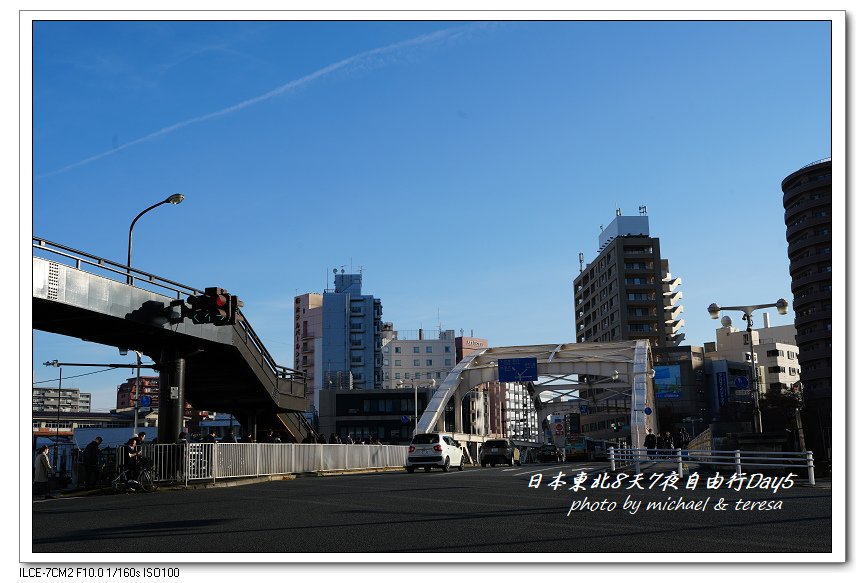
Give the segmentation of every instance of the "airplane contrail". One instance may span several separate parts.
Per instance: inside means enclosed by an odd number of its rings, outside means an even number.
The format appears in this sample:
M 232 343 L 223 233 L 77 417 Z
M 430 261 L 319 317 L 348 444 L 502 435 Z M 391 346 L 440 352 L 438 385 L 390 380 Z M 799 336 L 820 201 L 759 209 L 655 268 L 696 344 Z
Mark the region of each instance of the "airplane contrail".
M 395 52 L 407 48 L 456 38 L 484 24 L 473 24 L 471 25 L 437 31 L 393 44 L 365 51 L 331 64 L 300 78 L 293 80 L 265 93 L 219 110 L 184 120 L 168 126 L 136 139 L 47 173 L 34 177 L 38 179 L 53 176 L 90 163 L 118 152 L 168 134 L 190 125 L 202 122 L 242 110 L 258 103 L 299 88 L 334 72 L 359 63 L 373 57 Z

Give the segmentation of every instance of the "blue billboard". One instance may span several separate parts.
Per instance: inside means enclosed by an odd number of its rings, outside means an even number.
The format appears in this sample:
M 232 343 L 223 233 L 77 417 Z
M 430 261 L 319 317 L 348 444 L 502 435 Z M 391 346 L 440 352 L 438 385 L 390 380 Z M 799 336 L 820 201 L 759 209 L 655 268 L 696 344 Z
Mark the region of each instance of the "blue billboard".
M 682 397 L 682 392 L 681 369 L 679 365 L 662 365 L 653 367 L 655 372 L 654 380 L 655 396 L 656 399 L 678 399 Z

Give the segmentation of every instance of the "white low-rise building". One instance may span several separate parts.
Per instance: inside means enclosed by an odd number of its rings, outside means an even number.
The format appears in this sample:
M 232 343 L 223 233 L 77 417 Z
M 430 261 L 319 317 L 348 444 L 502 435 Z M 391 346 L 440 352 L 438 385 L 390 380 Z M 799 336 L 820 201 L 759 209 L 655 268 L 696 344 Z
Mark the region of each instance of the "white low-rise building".
M 758 381 L 758 388 L 761 394 L 774 390 L 787 391 L 793 383 L 799 382 L 800 369 L 798 357 L 799 351 L 795 341 L 796 330 L 794 325 L 777 326 L 771 327 L 769 321 L 769 314 L 764 314 L 764 328 L 752 328 L 754 347 L 753 351 L 757 367 Z M 716 330 L 716 341 L 713 346 L 709 343 L 705 358 L 710 359 L 724 359 L 737 362 L 751 363 L 751 347 L 748 332 L 732 326 L 732 321 L 727 319 L 724 326 Z

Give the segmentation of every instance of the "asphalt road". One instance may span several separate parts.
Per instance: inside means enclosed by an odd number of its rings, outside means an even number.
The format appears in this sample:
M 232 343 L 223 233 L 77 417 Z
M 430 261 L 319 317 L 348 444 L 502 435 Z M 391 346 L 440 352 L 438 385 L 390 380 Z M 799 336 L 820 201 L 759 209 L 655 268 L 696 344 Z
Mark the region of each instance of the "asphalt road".
M 605 464 L 536 464 L 519 467 L 468 468 L 464 471 L 402 472 L 301 478 L 231 487 L 135 494 L 101 495 L 33 502 L 33 553 L 435 553 L 443 551 L 469 553 L 578 553 L 582 552 L 691 553 L 806 553 L 831 551 L 831 489 L 797 486 L 779 491 L 707 489 L 703 477 L 695 490 L 686 489 L 684 480 L 675 489 L 648 488 L 651 472 L 669 473 L 658 468 L 644 468 L 643 490 L 627 488 L 627 480 L 618 487 L 572 492 L 573 477 L 582 470 L 590 476 L 584 486 L 591 486 L 595 474 L 609 469 Z M 681 495 L 683 504 L 712 499 L 705 509 L 658 510 L 646 508 L 650 502 L 677 502 Z M 781 507 L 769 510 L 734 509 L 739 498 Z M 607 505 L 594 511 L 571 509 L 586 498 L 598 506 L 606 499 Z M 628 497 L 642 502 L 637 512 L 621 507 Z M 556 488 L 549 485 L 560 471 L 566 484 Z M 721 496 L 731 505 L 725 510 L 713 509 Z M 530 487 L 533 474 L 543 474 L 537 488 Z

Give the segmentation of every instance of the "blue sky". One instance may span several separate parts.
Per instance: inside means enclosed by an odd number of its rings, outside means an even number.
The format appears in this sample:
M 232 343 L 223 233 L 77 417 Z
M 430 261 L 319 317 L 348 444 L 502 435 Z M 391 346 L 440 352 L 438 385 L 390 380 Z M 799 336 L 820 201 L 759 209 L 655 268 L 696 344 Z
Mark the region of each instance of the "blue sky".
M 187 195 L 182 205 L 158 208 L 137 222 L 134 243 L 134 266 L 195 287 L 221 286 L 242 297 L 246 316 L 279 362 L 292 366 L 292 298 L 331 285 L 331 268 L 363 268 L 364 292 L 382 299 L 384 318 L 398 329 L 465 329 L 497 346 L 575 341 L 572 287 L 581 251 L 589 262 L 596 257 L 600 228 L 614 219 L 616 207 L 629 216 L 646 204 L 652 231 L 674 275 L 682 278 L 686 344 L 713 341 L 716 322 L 708 318 L 706 306 L 764 303 L 791 297 L 780 180 L 805 164 L 830 156 L 830 24 L 826 22 L 166 22 L 45 22 L 33 26 L 33 235 L 125 263 L 127 228 L 137 212 L 177 191 Z M 33 368 L 36 382 L 57 377 L 42 361 L 125 362 L 114 349 L 34 331 Z M 94 393 L 95 408 L 113 407 L 115 387 L 131 374 L 119 370 L 63 381 Z M 793 318 L 772 314 L 773 324 L 793 324 Z M 64 377 L 93 371 L 64 368 Z

